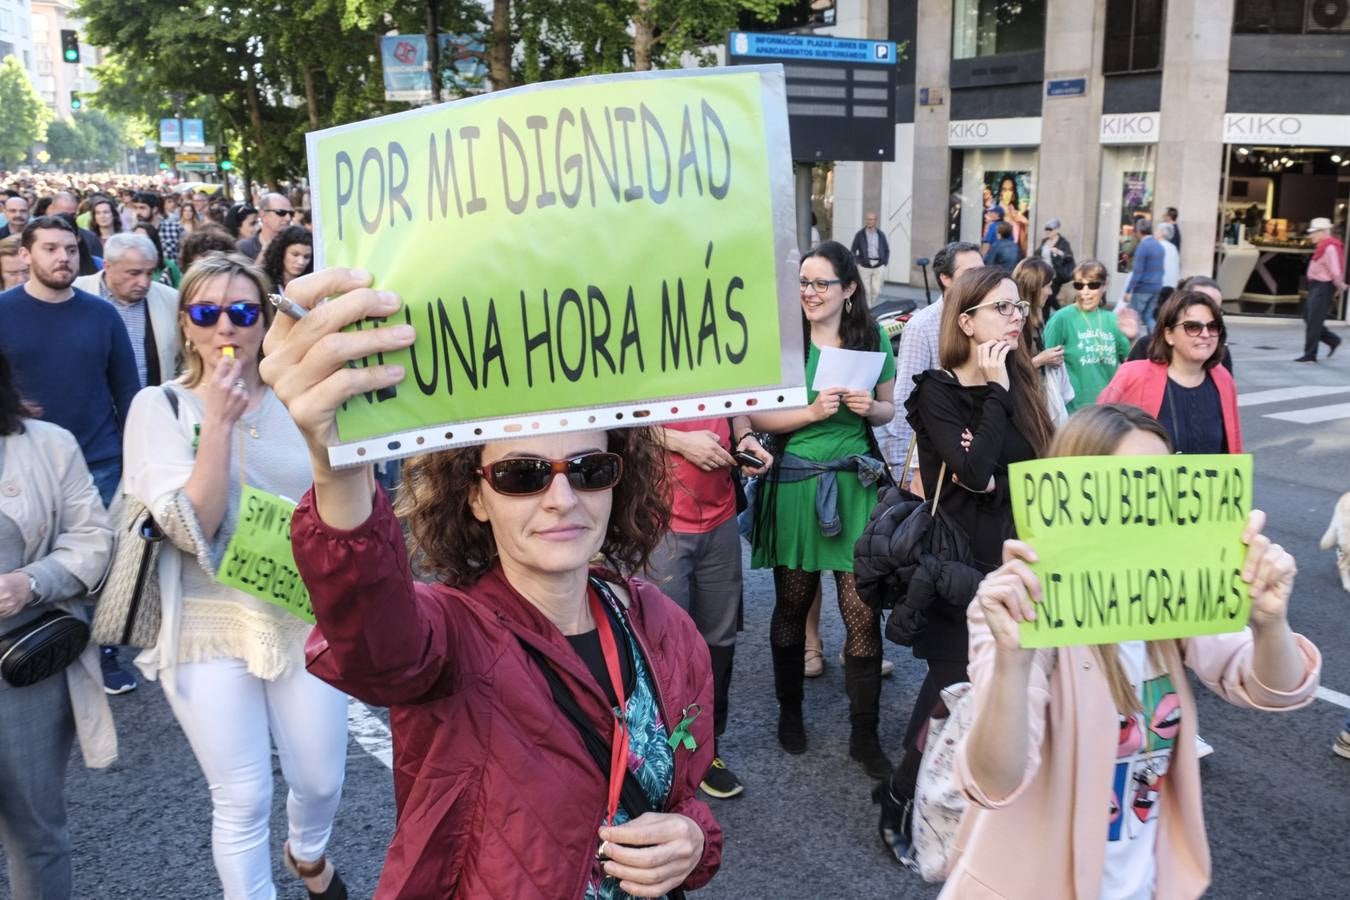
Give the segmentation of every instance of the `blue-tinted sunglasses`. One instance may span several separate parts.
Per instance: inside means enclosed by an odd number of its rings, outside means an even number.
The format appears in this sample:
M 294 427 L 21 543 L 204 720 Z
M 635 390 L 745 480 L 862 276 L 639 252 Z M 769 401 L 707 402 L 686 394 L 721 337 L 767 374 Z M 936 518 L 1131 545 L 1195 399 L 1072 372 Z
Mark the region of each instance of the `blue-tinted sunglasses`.
M 229 319 L 234 326 L 242 328 L 252 327 L 262 315 L 262 304 L 243 301 L 237 301 L 227 305 L 215 304 L 192 304 L 187 307 L 188 316 L 193 323 L 201 327 L 212 327 L 216 325 L 222 312 L 227 313 Z

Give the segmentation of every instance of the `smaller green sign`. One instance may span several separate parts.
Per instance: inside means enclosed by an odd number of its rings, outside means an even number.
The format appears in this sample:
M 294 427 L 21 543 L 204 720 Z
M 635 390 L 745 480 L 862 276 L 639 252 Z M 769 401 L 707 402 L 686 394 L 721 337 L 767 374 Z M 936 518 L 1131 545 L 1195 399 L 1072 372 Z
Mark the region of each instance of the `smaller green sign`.
M 285 610 L 306 622 L 316 622 L 307 589 L 297 571 L 290 540 L 290 523 L 296 504 L 284 498 L 244 485 L 240 502 L 239 520 L 217 575 L 218 581 Z
M 1252 460 L 1249 455 L 1176 455 L 1055 458 L 1010 465 L 1011 498 L 1018 536 L 1034 548 L 1040 561 L 1032 567 L 1044 587 L 1044 601 L 1036 606 L 1037 620 L 1021 624 L 1023 647 L 1052 647 L 1180 638 L 1237 631 L 1246 625 L 1250 611 L 1249 585 L 1239 576 L 1247 554 L 1241 538 L 1251 508 Z

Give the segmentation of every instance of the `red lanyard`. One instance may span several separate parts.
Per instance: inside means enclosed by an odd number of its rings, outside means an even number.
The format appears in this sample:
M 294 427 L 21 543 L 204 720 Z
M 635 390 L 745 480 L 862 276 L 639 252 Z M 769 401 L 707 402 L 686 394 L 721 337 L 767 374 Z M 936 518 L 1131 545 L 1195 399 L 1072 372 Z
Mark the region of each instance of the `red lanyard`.
M 629 748 L 626 723 L 626 701 L 617 646 L 608 615 L 594 588 L 589 588 L 588 600 L 600 642 L 610 680 L 617 702 L 612 740 L 607 813 L 606 822 L 612 824 L 618 808 L 622 787 L 626 773 Z

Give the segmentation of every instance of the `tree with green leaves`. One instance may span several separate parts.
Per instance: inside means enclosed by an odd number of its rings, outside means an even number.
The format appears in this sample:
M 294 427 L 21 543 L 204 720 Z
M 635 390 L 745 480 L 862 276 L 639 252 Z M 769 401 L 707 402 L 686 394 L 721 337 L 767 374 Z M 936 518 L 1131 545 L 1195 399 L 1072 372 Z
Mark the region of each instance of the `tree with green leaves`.
M 45 143 L 51 161 L 64 168 L 76 168 L 92 156 L 91 148 L 85 133 L 75 124 L 60 118 L 57 118 L 48 125 Z
M 38 95 L 22 65 L 13 54 L 0 61 L 0 165 L 12 167 L 27 157 L 34 143 L 44 139 L 51 113 Z
M 784 2 L 769 0 L 494 0 L 490 10 L 481 0 L 147 0 L 79 0 L 87 39 L 111 51 L 98 73 L 101 87 L 92 101 L 100 108 L 153 120 L 178 115 L 205 119 L 208 142 L 220 145 L 242 164 L 245 179 L 274 182 L 305 172 L 304 133 L 403 109 L 406 105 L 384 100 L 378 53 L 379 36 L 394 31 L 403 34 L 451 33 L 482 37 L 487 46 L 493 87 L 588 74 L 679 65 L 686 53 L 703 63 L 711 56 L 702 49 L 722 42 L 742 12 L 772 17 Z

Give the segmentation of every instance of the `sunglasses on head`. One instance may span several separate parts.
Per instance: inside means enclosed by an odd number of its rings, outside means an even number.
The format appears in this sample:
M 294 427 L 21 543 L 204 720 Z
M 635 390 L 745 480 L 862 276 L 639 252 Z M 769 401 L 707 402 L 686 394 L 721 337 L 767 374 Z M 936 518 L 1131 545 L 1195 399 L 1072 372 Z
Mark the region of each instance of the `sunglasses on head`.
M 584 492 L 596 492 L 614 488 L 622 475 L 622 459 L 618 454 L 607 452 L 594 452 L 566 459 L 557 460 L 534 457 L 509 457 L 474 470 L 499 494 L 514 496 L 525 496 L 543 493 L 551 486 L 555 475 L 565 474 L 573 490 Z
M 1172 327 L 1181 327 L 1187 336 L 1194 337 L 1198 337 L 1203 333 L 1208 332 L 1210 335 L 1217 336 L 1222 335 L 1223 327 L 1220 322 L 1212 320 L 1208 322 L 1201 322 L 1193 320 L 1185 320 Z
M 237 301 L 227 305 L 217 304 L 192 304 L 187 307 L 188 316 L 194 324 L 203 327 L 211 327 L 217 324 L 222 312 L 226 313 L 231 323 L 237 327 L 245 328 L 254 325 L 262 315 L 262 308 L 261 304 L 244 301 Z
M 1075 290 L 1081 291 L 1085 289 L 1096 290 L 1101 289 L 1104 285 L 1103 281 L 1094 280 L 1089 282 L 1073 281 L 1072 285 Z

